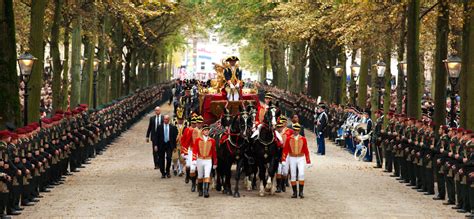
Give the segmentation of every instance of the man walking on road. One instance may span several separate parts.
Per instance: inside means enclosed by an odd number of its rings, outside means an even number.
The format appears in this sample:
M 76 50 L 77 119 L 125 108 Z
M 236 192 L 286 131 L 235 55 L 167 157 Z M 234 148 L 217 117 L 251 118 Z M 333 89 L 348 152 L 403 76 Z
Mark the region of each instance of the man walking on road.
M 168 177 L 169 178 L 171 177 L 170 170 L 172 159 L 172 153 L 176 146 L 177 133 L 178 133 L 176 126 L 170 124 L 170 119 L 169 115 L 165 115 L 163 122 L 158 128 L 157 135 L 158 133 L 158 150 L 159 164 L 160 170 L 162 174 L 162 178 Z M 165 157 L 166 159 L 166 166 L 165 163 Z
M 158 148 L 158 136 L 157 132 L 158 128 L 163 122 L 164 119 L 161 113 L 160 107 L 156 107 L 155 110 L 155 116 L 151 116 L 146 136 L 146 142 L 148 143 L 151 136 L 152 146 L 154 165 L 154 169 L 158 169 L 159 165 Z

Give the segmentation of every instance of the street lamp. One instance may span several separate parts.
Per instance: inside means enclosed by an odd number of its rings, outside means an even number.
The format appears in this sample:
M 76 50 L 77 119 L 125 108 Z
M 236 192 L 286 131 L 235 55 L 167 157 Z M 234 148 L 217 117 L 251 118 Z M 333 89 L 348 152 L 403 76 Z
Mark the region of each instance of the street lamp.
M 356 102 L 356 95 L 357 89 L 356 82 L 360 72 L 360 65 L 356 63 L 353 63 L 351 66 L 351 71 L 352 73 L 351 80 L 355 81 L 352 88 L 354 93 L 353 98 L 353 104 L 357 103 Z
M 26 126 L 28 122 L 28 83 L 30 79 L 32 70 L 34 64 L 37 59 L 34 56 L 27 52 L 23 53 L 25 54 L 20 55 L 20 56 L 17 61 L 18 61 L 19 66 L 20 70 L 20 74 L 24 83 L 24 107 L 23 111 L 24 115 L 24 126 Z
M 96 109 L 97 107 L 97 78 L 98 72 L 100 61 L 99 59 L 94 59 L 93 64 L 93 98 L 93 108 Z
M 378 108 L 380 109 L 382 108 L 381 99 L 381 98 L 383 94 L 382 90 L 383 86 L 384 79 L 386 67 L 386 65 L 384 62 L 380 61 L 379 61 L 376 65 L 378 83 L 378 104 L 379 104 Z
M 342 72 L 343 74 L 343 66 L 341 65 L 337 62 L 337 63 L 334 67 L 333 66 L 335 75 L 337 78 L 337 85 L 338 89 L 336 90 L 337 92 L 336 96 L 336 100 L 337 104 L 340 104 L 340 97 L 341 85 L 340 87 Z
M 444 62 L 449 75 L 449 80 L 451 87 L 451 107 L 450 111 L 451 116 L 450 125 L 452 127 L 456 127 L 456 114 L 457 116 L 456 107 L 457 103 L 456 102 L 456 92 L 457 92 L 456 88 L 461 70 L 461 64 L 462 66 L 461 60 L 462 59 L 457 56 L 451 56 L 446 59 L 446 60 L 442 61 Z

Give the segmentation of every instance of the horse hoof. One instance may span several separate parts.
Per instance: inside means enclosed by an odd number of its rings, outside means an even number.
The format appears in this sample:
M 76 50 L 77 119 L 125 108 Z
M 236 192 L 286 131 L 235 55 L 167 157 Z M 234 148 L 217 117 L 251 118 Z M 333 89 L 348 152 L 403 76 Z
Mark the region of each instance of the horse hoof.
M 233 198 L 240 198 L 240 196 L 239 192 L 235 192 L 233 196 L 235 197 Z
M 222 189 L 222 187 L 218 185 L 216 185 L 215 190 L 217 191 L 221 191 Z

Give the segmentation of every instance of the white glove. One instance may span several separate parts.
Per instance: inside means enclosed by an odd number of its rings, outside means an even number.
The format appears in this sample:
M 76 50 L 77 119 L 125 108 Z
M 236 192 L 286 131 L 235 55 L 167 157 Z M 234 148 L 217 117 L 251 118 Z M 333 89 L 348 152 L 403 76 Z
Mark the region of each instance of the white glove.
M 282 162 L 281 161 L 282 166 L 286 166 L 287 162 L 286 164 L 286 161 Z
M 235 87 L 231 82 L 230 87 L 231 88 L 235 88 Z
M 240 86 L 238 82 L 235 86 L 237 88 L 241 87 Z
M 313 164 L 309 163 L 311 164 L 306 164 L 306 168 L 308 169 L 312 168 Z
M 217 168 L 217 165 L 213 165 L 212 168 L 215 169 Z

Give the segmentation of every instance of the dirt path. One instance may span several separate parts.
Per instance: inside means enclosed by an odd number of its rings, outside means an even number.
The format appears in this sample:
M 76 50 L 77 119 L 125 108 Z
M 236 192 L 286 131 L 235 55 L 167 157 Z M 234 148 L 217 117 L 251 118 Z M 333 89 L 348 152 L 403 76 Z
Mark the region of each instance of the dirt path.
M 257 191 L 250 192 L 242 191 L 240 200 L 211 190 L 209 199 L 198 198 L 196 193 L 190 193 L 190 185 L 185 185 L 183 177 L 173 177 L 169 179 L 161 179 L 158 171 L 153 169 L 151 150 L 151 146 L 145 142 L 145 132 L 149 121 L 146 117 L 114 142 L 104 154 L 96 158 L 82 171 L 67 178 L 64 184 L 52 190 L 34 207 L 27 207 L 20 218 L 57 217 L 104 217 L 111 218 L 124 217 L 128 218 L 137 217 L 227 217 L 240 216 L 247 217 L 333 217 L 369 218 L 392 217 L 442 217 L 447 218 L 464 217 L 448 207 L 442 205 L 440 201 L 433 201 L 431 196 L 425 196 L 399 183 L 377 169 L 372 169 L 373 164 L 354 161 L 350 154 L 331 144 L 327 144 L 327 157 L 312 155 L 314 166 L 306 172 L 305 199 L 291 199 L 289 191 L 274 196 L 258 197 Z M 311 150 L 315 150 L 314 135 L 308 135 Z M 170 112 L 172 108 L 166 105 L 161 108 L 164 113 Z

